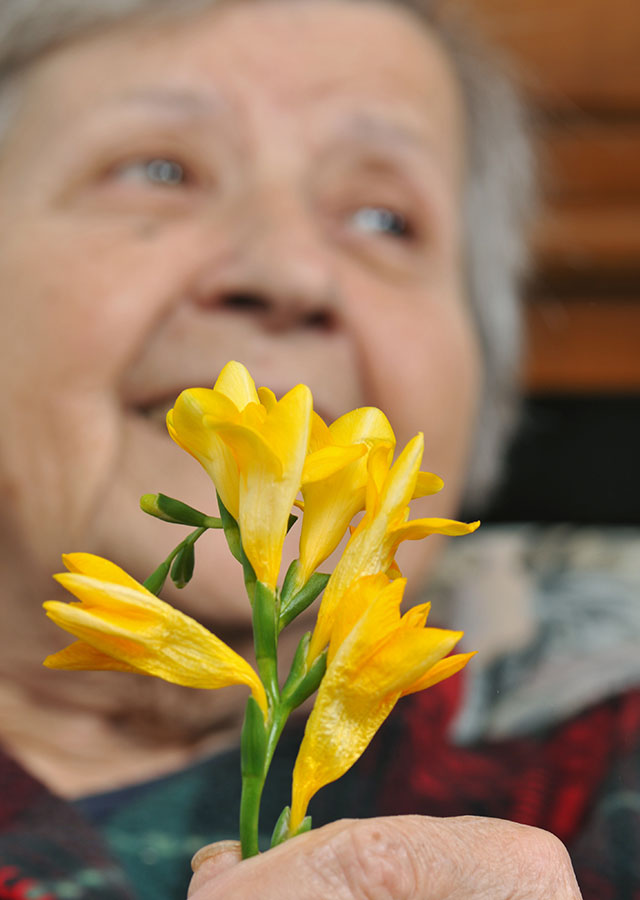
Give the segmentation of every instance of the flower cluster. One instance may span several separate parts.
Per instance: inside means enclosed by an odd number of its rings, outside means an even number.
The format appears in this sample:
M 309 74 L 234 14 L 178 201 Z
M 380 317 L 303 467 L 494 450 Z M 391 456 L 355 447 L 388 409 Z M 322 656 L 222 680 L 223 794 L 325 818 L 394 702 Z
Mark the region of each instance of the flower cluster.
M 341 776 L 357 760 L 400 697 L 424 689 L 462 669 L 472 654 L 449 655 L 462 633 L 426 627 L 428 604 L 400 612 L 405 583 L 394 560 L 399 543 L 435 534 L 458 535 L 470 533 L 478 526 L 441 518 L 409 519 L 411 500 L 440 491 L 444 483 L 436 475 L 421 471 L 423 436 L 418 433 L 394 460 L 395 436 L 386 416 L 377 408 L 358 408 L 328 425 L 314 412 L 311 391 L 300 384 L 278 400 L 268 388 L 257 388 L 246 368 L 232 361 L 222 371 L 213 389 L 196 388 L 183 391 L 166 417 L 170 436 L 206 469 L 218 495 L 220 518 L 211 517 L 160 494 L 142 497 L 142 509 L 167 521 L 198 526 L 142 585 L 109 560 L 78 552 L 63 557 L 68 571 L 55 578 L 78 599 L 74 602 L 47 601 L 44 606 L 51 619 L 79 640 L 45 660 L 47 667 L 70 669 L 109 669 L 153 675 L 179 684 L 208 689 L 243 683 L 251 690 L 243 732 L 243 796 L 240 827 L 245 856 L 257 852 L 257 819 L 261 792 L 276 742 L 290 712 L 318 690 L 294 770 L 291 808 L 286 808 L 275 830 L 274 843 L 307 828 L 307 804 L 318 789 Z M 257 670 L 207 629 L 156 597 L 169 573 L 179 587 L 191 580 L 194 542 L 210 528 L 223 527 L 231 551 L 242 564 L 253 613 Z M 279 632 L 321 594 L 315 629 L 302 639 L 285 685 L 277 683 L 277 645 Z M 284 540 L 293 522 L 292 509 L 302 510 L 298 557 L 282 579 L 281 564 Z M 349 529 L 352 533 L 333 572 L 328 577 L 316 570 L 336 549 Z

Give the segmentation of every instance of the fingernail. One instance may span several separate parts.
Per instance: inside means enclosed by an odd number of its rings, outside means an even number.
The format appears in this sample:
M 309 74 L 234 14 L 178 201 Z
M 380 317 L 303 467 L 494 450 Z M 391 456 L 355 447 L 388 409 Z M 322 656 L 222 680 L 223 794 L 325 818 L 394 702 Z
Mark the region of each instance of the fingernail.
M 216 862 L 219 865 L 213 865 L 209 868 L 226 868 L 240 861 L 241 857 L 241 846 L 238 841 L 228 840 L 224 840 L 203 847 L 195 853 L 191 861 L 191 866 L 194 873 L 199 869 L 202 864 L 206 861 Z

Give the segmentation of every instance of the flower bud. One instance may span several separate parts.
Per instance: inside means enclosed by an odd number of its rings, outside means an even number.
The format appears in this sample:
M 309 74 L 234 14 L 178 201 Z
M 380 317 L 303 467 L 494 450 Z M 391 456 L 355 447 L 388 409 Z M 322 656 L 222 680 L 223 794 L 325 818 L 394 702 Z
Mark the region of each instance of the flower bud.
M 163 494 L 146 494 L 141 497 L 140 502 L 141 509 L 148 514 L 167 522 L 198 527 L 217 528 L 223 527 L 219 518 L 209 516 L 180 501 Z

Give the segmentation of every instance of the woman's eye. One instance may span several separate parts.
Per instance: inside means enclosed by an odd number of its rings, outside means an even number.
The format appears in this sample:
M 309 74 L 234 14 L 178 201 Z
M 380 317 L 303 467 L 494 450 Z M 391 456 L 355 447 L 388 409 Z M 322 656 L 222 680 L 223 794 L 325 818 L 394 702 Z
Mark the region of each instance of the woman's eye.
M 351 225 L 365 232 L 381 232 L 396 237 L 411 237 L 411 228 L 404 216 L 386 207 L 366 207 L 359 208 L 350 218 Z
M 132 181 L 145 182 L 155 185 L 171 187 L 183 185 L 187 177 L 185 169 L 179 162 L 164 158 L 154 158 L 147 160 L 142 160 L 122 165 L 116 170 L 116 174 L 121 178 Z

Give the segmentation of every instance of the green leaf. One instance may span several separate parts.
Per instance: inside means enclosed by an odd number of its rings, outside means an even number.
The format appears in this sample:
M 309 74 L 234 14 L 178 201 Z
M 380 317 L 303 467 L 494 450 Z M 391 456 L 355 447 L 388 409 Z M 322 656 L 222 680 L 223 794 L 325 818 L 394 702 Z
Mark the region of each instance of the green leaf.
M 187 541 L 177 554 L 174 560 L 171 570 L 171 578 L 178 589 L 183 588 L 191 579 L 193 575 L 195 562 L 195 550 L 193 541 Z

